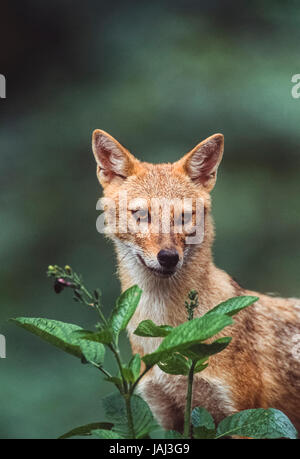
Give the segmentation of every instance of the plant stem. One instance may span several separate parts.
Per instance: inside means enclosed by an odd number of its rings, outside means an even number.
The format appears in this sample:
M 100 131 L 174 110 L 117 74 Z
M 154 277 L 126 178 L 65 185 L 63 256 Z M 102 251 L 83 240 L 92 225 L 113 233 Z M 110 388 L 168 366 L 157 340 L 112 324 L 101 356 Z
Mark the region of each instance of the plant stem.
M 184 435 L 183 433 L 184 438 L 191 438 L 191 419 L 192 397 L 192 393 L 193 385 L 194 371 L 196 363 L 197 362 L 192 362 L 189 372 L 188 377 L 188 386 L 186 400 L 186 404 L 184 418 Z
M 81 282 L 79 286 L 81 290 L 93 303 L 98 312 L 101 319 L 104 325 L 107 325 L 107 321 L 104 315 L 101 310 L 101 306 L 97 303 L 99 302 L 97 300 L 95 303 L 93 295 L 88 291 L 82 283 Z M 87 306 L 91 304 L 86 302 Z M 80 283 L 80 280 L 79 281 Z
M 127 394 L 128 392 L 128 387 L 126 379 L 124 375 L 122 364 L 119 351 L 120 350 L 116 349 L 114 345 L 109 345 L 109 347 L 113 353 L 116 359 L 120 372 L 123 384 L 124 393 Z
M 96 364 L 93 365 L 100 370 L 103 374 L 109 378 L 113 376 L 106 370 L 102 367 Z
M 144 376 L 152 367 L 146 367 L 144 371 L 140 374 L 137 380 L 135 381 L 130 390 L 130 394 L 134 394 L 133 393 L 136 387 L 140 381 Z
M 124 395 L 124 399 L 125 401 L 127 414 L 128 424 L 130 434 L 130 438 L 134 439 L 136 438 L 135 433 L 133 418 L 131 408 L 131 396 L 130 394 L 126 394 Z
M 126 407 L 127 416 L 129 432 L 130 432 L 130 438 L 135 439 L 135 434 L 134 425 L 131 407 L 131 402 L 132 390 L 128 391 L 128 385 L 126 379 L 124 375 L 121 359 L 120 354 L 118 347 L 115 347 L 115 345 L 111 345 L 109 346 L 115 357 L 119 368 L 123 383 L 123 393 L 121 393 L 124 399 Z
M 105 326 L 107 326 L 107 321 L 103 313 L 102 314 L 101 306 L 97 303 L 93 303 L 95 304 L 95 308 L 96 308 L 100 317 L 100 318 Z

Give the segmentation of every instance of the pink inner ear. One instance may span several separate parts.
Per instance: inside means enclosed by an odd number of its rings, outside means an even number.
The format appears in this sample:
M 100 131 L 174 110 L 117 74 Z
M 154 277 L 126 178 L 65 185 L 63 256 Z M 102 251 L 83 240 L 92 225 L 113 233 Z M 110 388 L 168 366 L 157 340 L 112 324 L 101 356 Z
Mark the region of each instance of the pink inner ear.
M 192 178 L 201 178 L 201 176 L 205 179 L 209 177 L 215 170 L 219 160 L 220 154 L 220 143 L 215 140 L 211 140 L 198 148 L 192 156 L 189 163 L 189 167 Z
M 101 135 L 97 142 L 97 147 L 99 150 L 98 156 L 99 162 L 101 168 L 105 173 L 105 175 L 114 175 L 112 174 L 122 175 L 125 173 L 126 165 L 126 158 L 124 154 L 113 141 Z

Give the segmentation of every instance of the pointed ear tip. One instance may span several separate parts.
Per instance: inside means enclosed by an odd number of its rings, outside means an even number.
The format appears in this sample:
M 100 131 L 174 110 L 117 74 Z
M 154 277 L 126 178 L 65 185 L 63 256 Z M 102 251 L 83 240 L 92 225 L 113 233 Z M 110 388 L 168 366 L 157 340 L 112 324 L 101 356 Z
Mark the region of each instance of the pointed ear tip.
M 218 141 L 223 142 L 224 142 L 224 135 L 220 133 L 217 133 L 215 134 L 211 137 Z
M 95 146 L 98 144 L 98 139 L 101 134 L 101 131 L 99 129 L 95 129 L 92 134 L 92 145 Z
M 93 129 L 92 135 L 92 139 L 95 140 L 100 136 L 105 135 L 109 135 L 104 131 L 99 129 L 95 129 L 94 131 Z
M 212 141 L 216 146 L 216 147 L 222 151 L 223 151 L 224 147 L 224 135 L 220 133 L 217 133 L 206 139 L 211 142 Z

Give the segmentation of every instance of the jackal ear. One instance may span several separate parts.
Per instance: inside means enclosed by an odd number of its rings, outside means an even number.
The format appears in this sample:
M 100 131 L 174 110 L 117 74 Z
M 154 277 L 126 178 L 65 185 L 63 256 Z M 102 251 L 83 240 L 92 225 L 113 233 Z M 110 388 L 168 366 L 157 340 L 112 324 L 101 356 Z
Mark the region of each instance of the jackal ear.
M 116 183 L 120 183 L 129 176 L 134 174 L 136 165 L 138 164 L 138 160 L 125 149 L 120 143 L 107 133 L 104 131 L 98 129 L 93 132 L 92 141 L 92 148 L 97 164 L 97 174 L 100 184 L 104 187 L 113 181 Z
M 215 185 L 218 167 L 222 159 L 224 146 L 224 138 L 222 134 L 214 134 L 200 143 L 180 160 L 177 164 L 179 167 L 183 167 L 184 170 L 194 182 L 201 184 L 207 191 L 211 191 Z

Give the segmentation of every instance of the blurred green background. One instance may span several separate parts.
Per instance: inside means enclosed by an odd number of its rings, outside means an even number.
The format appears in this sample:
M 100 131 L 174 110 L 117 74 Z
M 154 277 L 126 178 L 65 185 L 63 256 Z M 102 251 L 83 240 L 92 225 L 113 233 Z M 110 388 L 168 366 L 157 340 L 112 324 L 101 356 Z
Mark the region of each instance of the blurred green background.
M 94 314 L 72 301 L 70 291 L 55 297 L 51 282 L 45 275 L 47 264 L 69 264 L 84 275 L 87 285 L 102 288 L 106 311 L 110 309 L 120 290 L 112 246 L 96 231 L 96 202 L 101 193 L 95 174 L 95 166 L 90 147 L 92 129 L 99 128 L 108 131 L 140 158 L 152 162 L 175 161 L 204 138 L 216 132 L 225 134 L 225 153 L 214 195 L 214 213 L 217 229 L 215 260 L 244 286 L 264 292 L 277 292 L 286 296 L 300 296 L 299 270 L 300 172 L 300 99 L 293 99 L 291 77 L 299 72 L 300 7 L 297 1 L 278 2 L 191 1 L 79 1 L 55 0 L 44 2 L 31 1 L 1 1 L 0 33 L 1 47 L 0 72 L 7 78 L 7 98 L 0 101 L 1 201 L 1 292 L 0 331 L 7 339 L 7 358 L 0 360 L 0 438 L 53 438 L 78 425 L 103 419 L 100 400 L 110 389 L 93 368 L 84 367 L 76 360 L 7 322 L 8 318 L 22 315 L 55 318 L 90 327 L 94 320 Z M 130 350 L 124 337 L 125 358 Z

